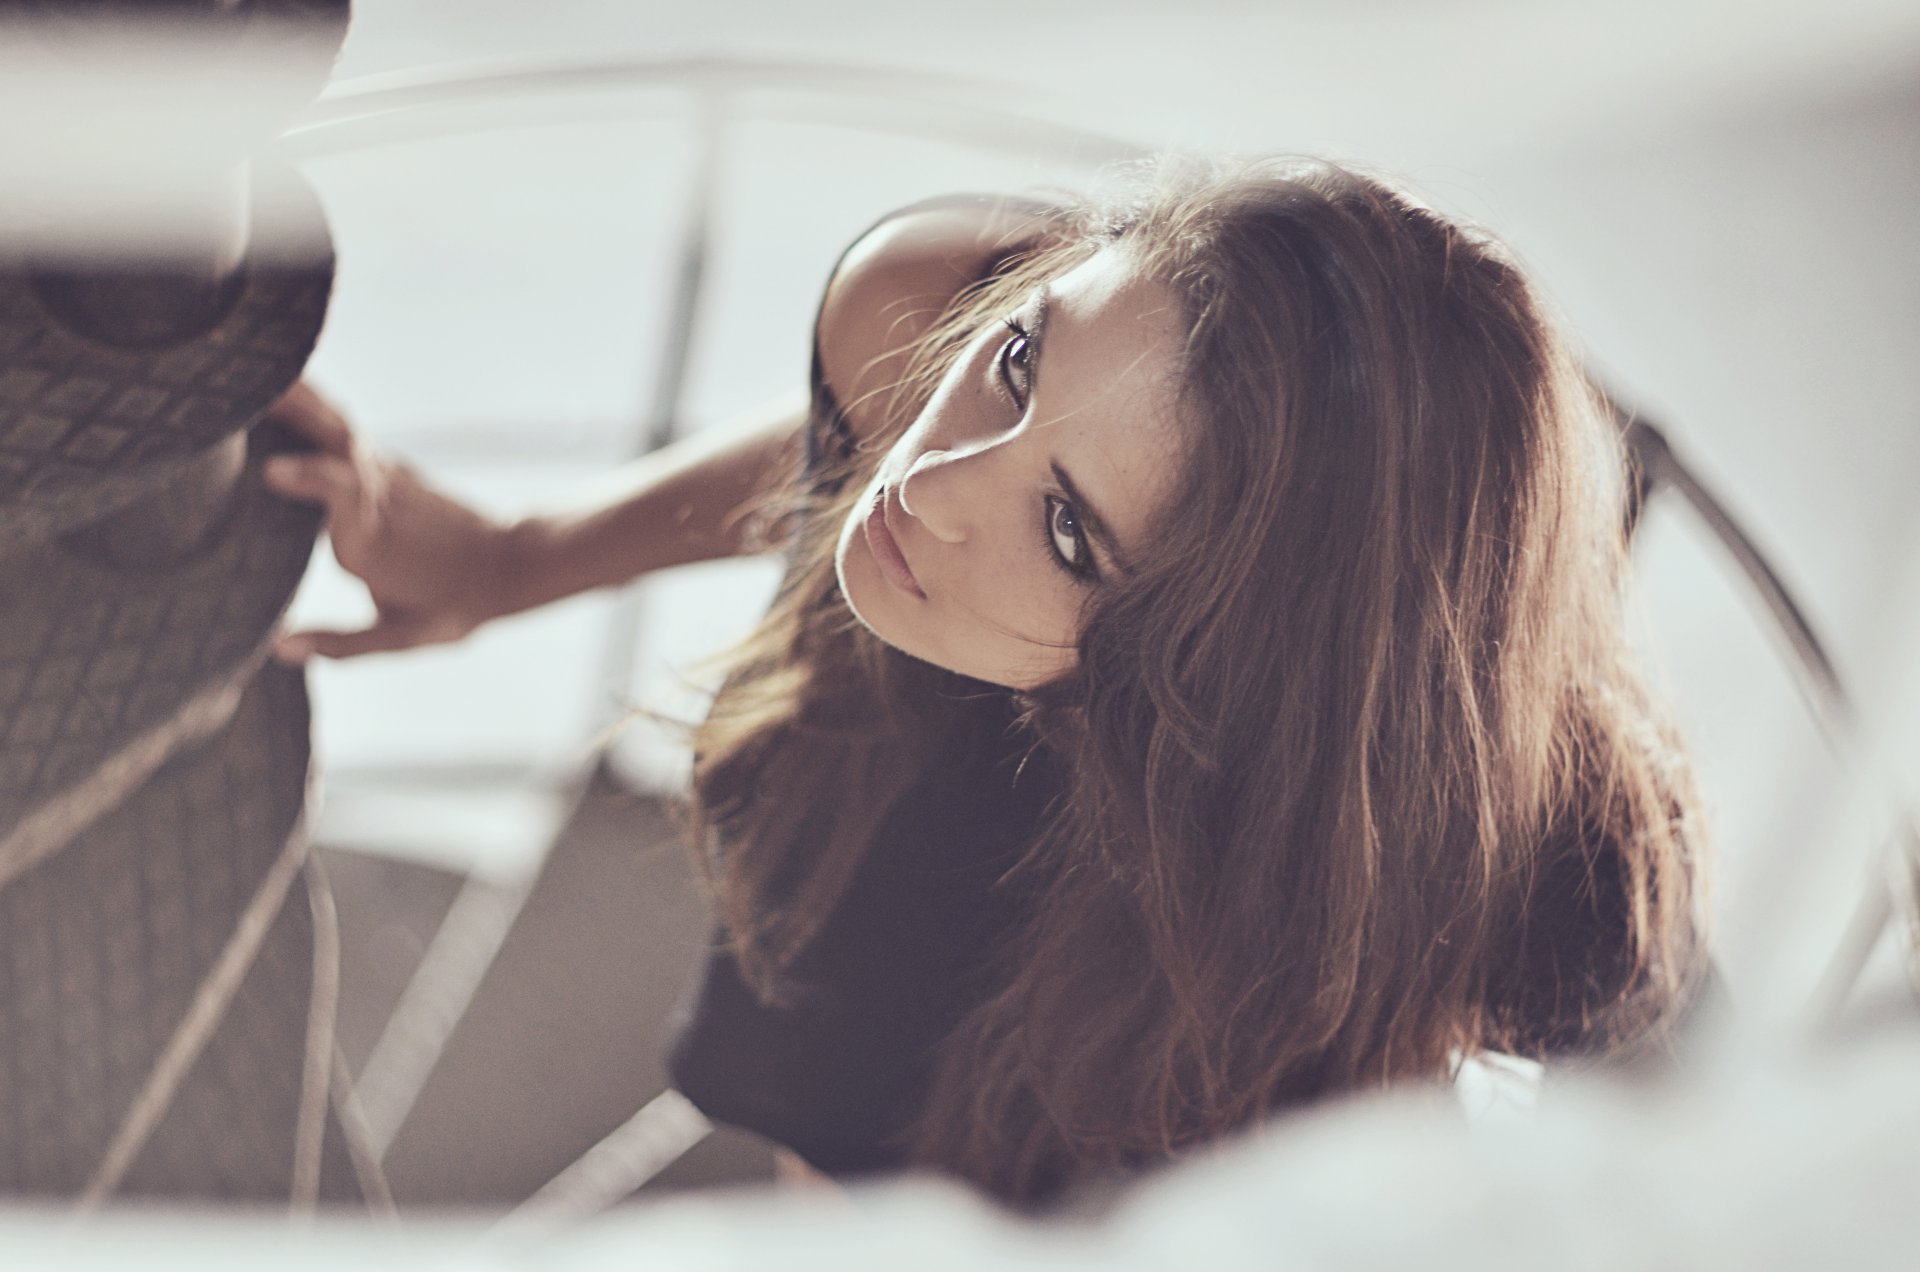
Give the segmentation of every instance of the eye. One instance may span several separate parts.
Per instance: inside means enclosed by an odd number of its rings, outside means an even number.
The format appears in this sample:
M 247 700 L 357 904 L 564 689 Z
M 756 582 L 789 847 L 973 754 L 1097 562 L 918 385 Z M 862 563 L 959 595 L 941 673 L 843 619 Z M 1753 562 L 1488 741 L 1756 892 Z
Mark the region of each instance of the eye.
M 1001 379 L 1015 405 L 1023 409 L 1032 390 L 1033 372 L 1032 360 L 1033 344 L 1030 333 L 1011 317 L 1004 320 L 1004 325 L 1012 334 L 1002 345 L 996 356 L 996 365 Z
M 1048 495 L 1043 499 L 1043 541 L 1050 554 L 1061 568 L 1080 581 L 1097 577 L 1087 538 L 1073 504 L 1056 496 Z

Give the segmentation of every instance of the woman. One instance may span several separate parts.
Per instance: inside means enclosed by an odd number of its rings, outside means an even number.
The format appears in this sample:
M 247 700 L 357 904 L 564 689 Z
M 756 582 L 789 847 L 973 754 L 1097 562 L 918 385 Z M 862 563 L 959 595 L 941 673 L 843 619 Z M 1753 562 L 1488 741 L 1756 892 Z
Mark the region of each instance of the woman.
M 286 654 L 359 652 L 455 637 L 486 618 L 663 565 L 757 547 L 745 505 L 787 514 L 758 528 L 790 553 L 787 581 L 697 731 L 693 814 L 725 933 L 674 1059 L 675 1081 L 713 1117 L 758 1129 L 831 1174 L 925 1163 L 1022 1203 L 1154 1163 L 1288 1105 L 1403 1079 L 1444 1079 L 1459 1056 L 1490 1048 L 1537 1055 L 1658 1046 L 1704 972 L 1694 917 L 1699 820 L 1686 764 L 1631 667 L 1616 614 L 1623 556 L 1623 467 L 1604 413 L 1507 252 L 1374 178 L 1322 162 L 1266 161 L 1145 167 L 1130 193 L 1084 210 L 944 200 L 886 219 L 845 255 L 821 303 L 809 418 L 775 411 L 718 440 L 673 446 L 576 510 L 493 527 L 362 448 L 313 402 L 290 402 L 324 448 L 277 479 L 288 494 L 328 501 L 337 554 L 370 583 L 382 617 L 367 634 L 290 637 Z M 795 433 L 807 450 L 804 480 L 790 477 Z

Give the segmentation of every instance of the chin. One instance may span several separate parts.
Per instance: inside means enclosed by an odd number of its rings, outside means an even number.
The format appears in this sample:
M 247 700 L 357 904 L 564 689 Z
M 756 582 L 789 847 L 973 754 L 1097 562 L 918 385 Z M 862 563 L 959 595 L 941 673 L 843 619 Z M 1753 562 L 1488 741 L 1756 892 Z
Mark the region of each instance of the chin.
M 864 546 L 857 541 L 860 531 L 851 520 L 839 541 L 835 562 L 836 579 L 842 601 L 862 625 L 888 645 L 919 656 L 918 652 L 902 644 L 896 635 L 886 613 L 886 604 L 890 588 L 866 553 Z
M 916 659 L 960 674 L 978 677 L 978 670 L 955 666 L 951 660 L 925 644 L 909 626 L 901 621 L 892 604 L 899 597 L 857 540 L 858 528 L 843 536 L 836 556 L 835 567 L 841 600 L 863 626 L 884 644 Z
M 842 601 L 860 623 L 885 644 L 923 660 L 931 661 L 908 632 L 902 631 L 899 623 L 889 611 L 892 589 L 872 562 L 863 556 L 864 549 L 843 539 L 835 564 L 837 580 Z

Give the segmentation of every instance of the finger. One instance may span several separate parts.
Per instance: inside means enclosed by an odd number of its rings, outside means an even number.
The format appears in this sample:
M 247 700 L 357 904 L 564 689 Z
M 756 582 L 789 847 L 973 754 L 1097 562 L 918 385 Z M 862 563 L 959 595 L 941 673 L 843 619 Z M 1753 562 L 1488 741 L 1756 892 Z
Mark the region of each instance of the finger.
M 275 658 L 283 662 L 298 664 L 315 655 L 335 659 L 343 659 L 374 653 L 408 649 L 422 643 L 416 624 L 406 620 L 381 621 L 361 631 L 304 631 L 284 636 L 276 640 L 273 651 Z
M 351 461 L 330 455 L 315 453 L 299 455 L 277 455 L 268 459 L 262 467 L 262 480 L 276 492 L 295 499 L 326 504 L 333 511 L 343 511 L 350 507 L 358 495 L 360 475 Z
M 284 632 L 276 632 L 272 638 L 271 647 L 272 658 L 284 664 L 297 666 L 303 664 L 312 652 L 308 633 L 291 634 Z
M 285 424 L 320 447 L 323 451 L 340 456 L 350 455 L 352 446 L 352 431 L 340 413 L 314 390 L 304 379 L 295 383 L 267 412 L 267 417 Z

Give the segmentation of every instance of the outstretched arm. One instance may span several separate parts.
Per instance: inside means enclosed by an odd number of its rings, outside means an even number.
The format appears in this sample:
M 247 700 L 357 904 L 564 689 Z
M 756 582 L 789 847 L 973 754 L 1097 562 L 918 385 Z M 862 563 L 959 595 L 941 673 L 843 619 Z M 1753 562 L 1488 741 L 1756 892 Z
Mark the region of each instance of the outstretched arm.
M 798 394 L 700 432 L 625 465 L 560 506 L 502 524 L 431 487 L 412 466 L 371 446 L 313 389 L 302 382 L 283 398 L 271 415 L 312 441 L 315 451 L 270 459 L 264 479 L 281 494 L 326 505 L 326 531 L 341 566 L 364 581 L 377 608 L 373 624 L 356 632 L 299 632 L 280 638 L 275 651 L 287 662 L 316 654 L 338 658 L 458 640 L 486 621 L 601 586 L 621 584 L 646 571 L 746 552 L 743 506 L 797 471 L 806 400 Z

